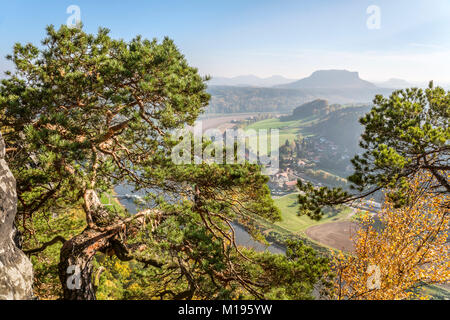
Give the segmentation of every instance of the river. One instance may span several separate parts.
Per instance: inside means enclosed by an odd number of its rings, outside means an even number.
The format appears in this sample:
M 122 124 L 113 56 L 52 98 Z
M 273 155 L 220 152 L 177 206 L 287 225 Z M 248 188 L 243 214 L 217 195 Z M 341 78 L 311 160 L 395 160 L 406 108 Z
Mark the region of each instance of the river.
M 236 245 L 242 246 L 255 249 L 257 251 L 262 252 L 266 251 L 277 254 L 285 254 L 285 248 L 279 245 L 274 244 L 267 246 L 254 240 L 246 230 L 240 224 L 232 223 L 233 227 L 235 231 Z M 139 192 L 133 192 L 133 189 L 131 187 L 124 185 L 120 185 L 115 187 L 115 192 L 117 197 L 120 202 L 129 212 L 133 214 L 137 212 L 135 200 L 139 200 L 139 198 L 143 194 Z

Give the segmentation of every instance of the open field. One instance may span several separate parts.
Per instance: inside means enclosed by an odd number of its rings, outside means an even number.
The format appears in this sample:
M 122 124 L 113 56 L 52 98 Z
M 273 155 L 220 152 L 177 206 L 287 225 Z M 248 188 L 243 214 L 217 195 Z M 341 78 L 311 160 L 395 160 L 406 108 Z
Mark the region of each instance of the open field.
M 354 235 L 358 228 L 357 224 L 351 221 L 337 221 L 313 226 L 304 231 L 306 235 L 313 240 L 330 247 L 340 250 L 348 252 L 354 252 L 354 247 L 351 238 Z
M 354 213 L 355 209 L 343 206 L 334 211 L 330 211 L 319 221 L 313 220 L 306 216 L 297 216 L 297 194 L 294 193 L 275 199 L 275 203 L 281 211 L 283 220 L 275 224 L 293 233 L 302 233 L 312 240 L 325 246 L 340 250 L 351 252 L 353 247 L 350 237 L 358 226 L 353 222 L 349 220 L 350 216 Z
M 303 136 L 307 136 L 311 135 L 307 132 L 306 128 L 313 124 L 318 118 L 317 116 L 312 116 L 301 120 L 287 121 L 282 121 L 278 118 L 269 119 L 256 122 L 247 126 L 246 129 L 255 129 L 253 130 L 266 129 L 268 130 L 273 129 L 279 129 L 280 145 L 284 143 L 287 140 L 292 141 L 300 134 Z
M 260 112 L 248 113 L 238 113 L 216 114 L 205 114 L 200 116 L 197 121 L 202 123 L 202 127 L 203 131 L 210 129 L 217 129 L 223 131 L 226 129 L 234 127 L 236 123 L 232 123 L 233 120 L 237 121 L 241 121 L 246 119 L 250 117 L 255 117 L 262 114 L 266 115 L 270 114 L 275 118 L 280 115 L 280 113 Z M 272 118 L 268 120 L 273 120 Z
M 329 222 L 334 222 L 343 220 L 348 218 L 353 211 L 353 209 L 346 207 L 341 207 L 334 211 L 330 211 L 319 221 L 313 220 L 306 216 L 297 216 L 297 193 L 293 193 L 288 195 L 278 198 L 274 200 L 276 205 L 281 211 L 283 221 L 276 223 L 276 224 L 291 232 L 295 233 L 304 232 L 308 228 L 312 226 L 319 225 Z
M 249 117 L 257 115 L 256 113 L 247 113 L 243 114 L 236 114 L 226 115 L 214 117 L 205 117 L 198 120 L 199 121 L 201 121 L 202 125 L 202 130 L 205 131 L 211 129 L 217 129 L 221 131 L 223 131 L 234 126 L 234 124 L 230 123 L 234 120 L 239 121 L 239 120 L 243 120 Z
M 275 203 L 280 209 L 282 213 L 283 221 L 277 223 L 271 228 L 266 226 L 269 230 L 283 234 L 289 234 L 289 232 L 302 238 L 317 250 L 328 248 L 336 249 L 351 253 L 354 249 L 351 239 L 357 229 L 356 223 L 348 219 L 354 211 L 352 208 L 344 207 L 338 214 L 325 216 L 320 222 L 312 220 L 305 216 L 297 216 L 297 209 L 296 202 L 297 194 L 290 194 L 276 199 Z M 419 289 L 422 293 L 430 296 L 434 299 L 450 299 L 450 284 L 443 285 L 425 285 Z

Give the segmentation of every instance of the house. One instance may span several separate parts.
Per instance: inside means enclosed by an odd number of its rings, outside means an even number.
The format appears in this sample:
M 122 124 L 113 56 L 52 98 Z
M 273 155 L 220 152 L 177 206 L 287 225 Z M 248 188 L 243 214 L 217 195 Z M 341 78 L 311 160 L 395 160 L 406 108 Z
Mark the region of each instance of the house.
M 296 188 L 297 184 L 297 180 L 293 180 L 285 182 L 285 188 L 291 190 L 297 189 Z

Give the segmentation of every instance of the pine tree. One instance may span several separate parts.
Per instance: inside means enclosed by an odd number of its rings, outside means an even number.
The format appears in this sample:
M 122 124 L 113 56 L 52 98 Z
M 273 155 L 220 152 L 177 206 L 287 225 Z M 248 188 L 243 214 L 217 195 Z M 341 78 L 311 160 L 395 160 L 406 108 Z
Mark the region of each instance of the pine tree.
M 374 108 L 359 121 L 365 128 L 361 137 L 360 146 L 364 151 L 361 155 L 357 155 L 351 160 L 355 171 L 348 179 L 352 183 L 350 191 L 339 188 L 316 188 L 310 183 L 299 183 L 299 189 L 304 192 L 299 196 L 300 214 L 306 214 L 315 219 L 320 219 L 323 214 L 322 207 L 345 203 L 370 196 L 384 188 L 389 188 L 394 191 L 386 195 L 395 201 L 396 207 L 405 206 L 409 202 L 405 192 L 409 187 L 409 179 L 422 170 L 431 174 L 435 179 L 435 183 L 426 191 L 431 195 L 437 193 L 450 194 L 450 184 L 447 178 L 449 169 L 450 153 L 449 141 L 450 137 L 449 121 L 450 117 L 450 93 L 439 87 L 434 87 L 431 81 L 429 87 L 425 90 L 416 88 L 394 91 L 388 99 L 378 94 L 374 100 Z M 443 206 L 448 209 L 449 205 L 448 200 Z
M 134 261 L 151 270 L 152 282 L 160 285 L 154 292 L 156 298 L 263 298 L 278 290 L 285 292 L 284 297 L 311 297 L 312 288 L 327 270 L 327 261 L 310 253 L 303 259 L 296 256 L 277 256 L 240 250 L 235 242 L 232 221 L 248 227 L 252 234 L 258 234 L 253 222 L 256 216 L 271 221 L 280 220 L 280 212 L 274 205 L 259 166 L 246 163 L 239 165 L 198 164 L 175 165 L 171 159 L 171 151 L 178 142 L 173 135 L 174 130 L 192 124 L 209 102 L 205 80 L 189 65 L 172 40 L 146 40 L 139 36 L 128 42 L 111 38 L 106 29 L 100 29 L 96 35 L 88 34 L 79 29 L 63 26 L 58 30 L 50 26 L 41 47 L 17 44 L 9 59 L 15 64 L 15 73 L 9 72 L 0 87 L 0 105 L 1 123 L 8 149 L 7 159 L 17 180 L 19 204 L 18 224 L 31 228 L 35 214 L 44 212 L 53 217 L 79 206 L 82 210 L 86 227 L 81 231 L 63 230 L 68 239 L 59 235 L 37 248 L 29 248 L 28 253 L 37 253 L 57 242 L 63 243 L 60 253 L 58 271 L 64 299 L 95 299 L 94 269 L 93 258 L 100 252 L 124 261 Z M 99 199 L 101 194 L 110 192 L 114 186 L 125 183 L 146 193 L 146 204 L 136 215 L 108 210 Z M 302 275 L 300 286 L 292 287 L 293 278 L 275 272 L 280 265 L 294 275 Z

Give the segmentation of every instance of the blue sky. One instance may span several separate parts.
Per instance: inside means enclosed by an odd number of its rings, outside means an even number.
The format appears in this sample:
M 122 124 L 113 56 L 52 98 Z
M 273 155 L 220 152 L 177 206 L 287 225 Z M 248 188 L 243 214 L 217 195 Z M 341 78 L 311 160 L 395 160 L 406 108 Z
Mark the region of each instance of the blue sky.
M 281 75 L 291 78 L 301 78 L 318 69 L 346 69 L 359 72 L 362 78 L 370 80 L 383 80 L 393 77 L 414 81 L 427 81 L 433 79 L 439 82 L 450 83 L 450 0 L 392 0 L 388 1 L 344 0 L 340 1 L 320 0 L 311 1 L 293 0 L 219 0 L 99 1 L 52 0 L 40 1 L 0 0 L 0 70 L 8 67 L 4 57 L 10 50 L 15 42 L 32 42 L 36 44 L 44 37 L 44 26 L 51 24 L 58 26 L 65 23 L 69 15 L 65 12 L 69 5 L 78 5 L 81 10 L 81 18 L 86 31 L 95 33 L 99 26 L 109 27 L 112 37 L 130 39 L 139 34 L 149 38 L 168 36 L 174 39 L 191 64 L 199 68 L 201 73 L 216 76 L 231 76 L 250 74 L 265 77 L 273 75 Z M 370 15 L 365 11 L 371 4 L 380 7 L 380 29 L 368 29 L 366 22 Z

